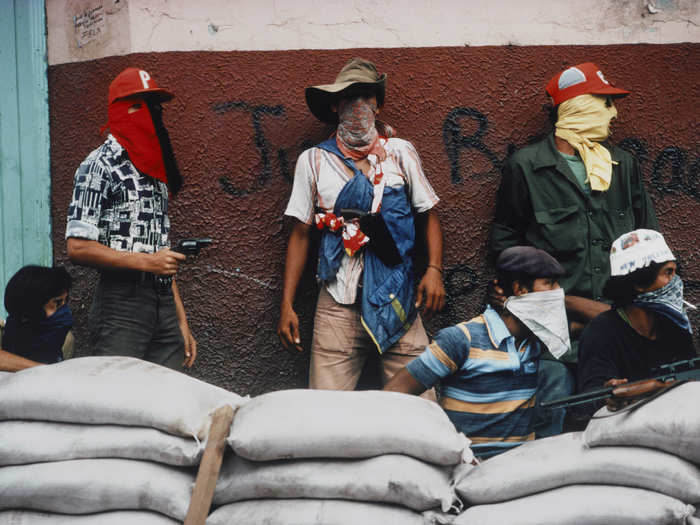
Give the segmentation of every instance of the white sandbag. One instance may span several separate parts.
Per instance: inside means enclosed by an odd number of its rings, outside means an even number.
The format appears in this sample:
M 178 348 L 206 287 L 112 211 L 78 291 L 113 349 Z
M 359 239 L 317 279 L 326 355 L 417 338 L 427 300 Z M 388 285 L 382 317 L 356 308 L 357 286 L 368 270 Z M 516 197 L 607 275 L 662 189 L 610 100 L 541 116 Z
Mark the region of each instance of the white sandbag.
M 19 510 L 0 511 L 0 525 L 177 525 L 182 523 L 158 513 L 142 511 L 116 511 L 78 516 L 74 515 L 52 514 L 33 511 Z
M 52 461 L 95 458 L 124 458 L 154 461 L 179 466 L 190 466 L 198 464 L 204 448 L 204 444 L 193 439 L 172 435 L 152 428 L 111 425 L 90 425 L 33 421 L 0 421 L 0 466 L 14 465 Z
M 457 515 L 451 514 L 437 511 L 429 510 L 422 513 L 424 525 L 453 525 Z
M 22 508 L 54 513 L 75 514 L 85 514 L 115 510 L 147 510 L 156 511 L 182 521 L 187 513 L 195 474 L 189 470 L 150 462 L 125 459 L 83 459 L 4 467 L 0 468 L 0 509 L 15 509 Z
M 206 436 L 210 422 L 210 413 L 219 407 L 228 404 L 236 408 L 246 400 L 238 395 L 159 365 L 131 357 L 111 356 L 107 357 L 87 357 L 72 359 L 55 364 L 26 369 L 0 382 L 0 420 L 19 419 L 94 424 L 114 424 L 156 428 L 172 434 L 196 437 L 202 441 Z
M 389 454 L 406 454 L 435 464 L 454 465 L 464 459 L 469 462 L 472 457 L 468 439 L 456 429 L 439 405 L 419 397 L 392 392 L 370 391 L 286 390 L 265 394 L 253 399 L 238 411 L 227 441 L 238 455 L 254 461 L 318 457 L 335 458 L 361 458 Z
M 601 447 L 589 448 L 584 444 L 582 432 L 576 432 L 551 437 L 526 443 L 514 449 L 489 459 L 477 466 L 461 465 L 455 470 L 456 491 L 466 503 L 475 504 L 492 503 L 509 500 L 562 486 L 578 484 L 603 484 L 642 488 L 665 494 L 687 503 L 700 503 L 700 468 L 681 458 L 661 451 L 639 447 Z
M 377 525 L 423 525 L 424 521 L 421 515 L 402 507 L 380 504 L 333 500 L 293 499 L 288 500 L 263 499 L 257 500 L 243 501 L 222 506 L 208 516 L 206 525 Z
M 573 485 L 501 503 L 471 507 L 457 517 L 454 525 L 484 525 L 488 524 L 529 525 L 663 525 L 687 524 L 695 509 L 692 505 L 688 505 L 668 496 L 641 489 L 625 487 L 594 485 Z
M 673 388 L 652 400 L 626 410 L 611 412 L 605 407 L 600 409 L 589 423 L 585 431 L 585 441 L 589 446 L 612 445 L 634 445 L 660 449 L 700 464 L 700 411 L 697 407 L 700 403 L 700 381 L 692 381 Z
M 339 499 L 400 504 L 419 511 L 423 511 L 437 507 L 447 512 L 456 502 L 456 496 L 450 486 L 450 468 L 429 464 L 405 455 L 385 455 L 367 459 L 312 459 L 266 462 L 252 462 L 231 454 L 224 460 L 214 495 L 214 503 L 218 505 L 244 500 L 267 498 L 296 498 Z

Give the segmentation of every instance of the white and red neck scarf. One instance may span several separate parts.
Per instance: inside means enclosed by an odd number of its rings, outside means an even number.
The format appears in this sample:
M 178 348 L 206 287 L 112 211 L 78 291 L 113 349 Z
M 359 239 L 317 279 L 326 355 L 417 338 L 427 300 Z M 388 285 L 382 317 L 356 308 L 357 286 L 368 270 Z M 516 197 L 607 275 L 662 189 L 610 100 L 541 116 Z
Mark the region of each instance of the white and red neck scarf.
M 336 133 L 336 142 L 340 150 L 345 156 L 354 160 L 360 160 L 373 153 L 381 161 L 386 159 L 386 152 L 380 141 L 380 137 L 387 138 L 394 136 L 394 129 L 382 122 L 376 120 L 377 105 L 369 102 L 363 97 L 341 99 L 338 109 L 339 122 Z

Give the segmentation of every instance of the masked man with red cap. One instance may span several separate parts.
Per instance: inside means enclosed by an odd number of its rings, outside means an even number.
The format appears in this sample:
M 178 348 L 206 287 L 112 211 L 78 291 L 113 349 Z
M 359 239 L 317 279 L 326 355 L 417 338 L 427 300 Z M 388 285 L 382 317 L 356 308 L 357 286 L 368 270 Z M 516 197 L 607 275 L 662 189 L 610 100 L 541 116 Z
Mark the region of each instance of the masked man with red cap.
M 525 244 L 547 251 L 559 261 L 567 273 L 559 281 L 566 293 L 566 305 L 569 320 L 575 331 L 600 313 L 609 309 L 609 300 L 604 297 L 603 288 L 610 273 L 608 255 L 612 242 L 624 233 L 637 228 L 659 229 L 651 201 L 644 187 L 638 162 L 632 155 L 608 142 L 610 121 L 618 115 L 613 101 L 630 93 L 613 86 L 594 63 L 583 63 L 566 69 L 552 78 L 546 88 L 553 101 L 557 118 L 554 132 L 544 140 L 517 151 L 506 161 L 498 194 L 491 243 L 494 252 L 499 253 L 508 247 Z M 572 331 L 572 350 L 563 355 L 543 354 L 539 372 L 538 401 L 565 397 L 573 391 L 578 346 L 577 333 Z M 538 410 L 534 418 L 538 438 L 561 432 L 565 414 L 563 408 L 555 412 Z
M 386 74 L 379 74 L 374 63 L 355 57 L 342 68 L 334 83 L 306 88 L 306 101 L 312 113 L 323 122 L 337 125 L 334 134 L 327 140 L 303 152 L 297 160 L 293 188 L 285 214 L 295 219 L 289 240 L 278 334 L 286 349 L 302 351 L 298 319 L 293 307 L 294 295 L 306 262 L 312 228 L 321 230 L 317 275 L 321 285 L 314 323 L 309 382 L 311 388 L 342 390 L 351 390 L 355 388 L 368 352 L 381 353 L 384 382 L 422 351 L 428 342 L 417 308 L 422 305 L 428 315 L 443 308 L 445 292 L 442 281 L 442 236 L 438 216 L 434 209 L 438 200 L 423 171 L 418 154 L 410 142 L 397 138 L 392 128 L 376 118 L 385 99 Z M 423 233 L 430 264 L 416 288 L 412 258 L 416 230 L 414 219 Z
M 114 79 L 109 88 L 108 123 L 110 134 L 101 146 L 89 154 L 76 171 L 72 201 L 69 207 L 66 234 L 68 255 L 73 263 L 98 268 L 100 277 L 89 314 L 89 332 L 94 355 L 126 355 L 140 358 L 172 368 L 192 365 L 196 357 L 196 342 L 190 332 L 185 312 L 174 277 L 185 255 L 169 250 L 169 193 L 176 194 L 182 186 L 182 178 L 176 164 L 168 133 L 163 123 L 161 103 L 173 99 L 171 92 L 159 87 L 146 71 L 128 67 Z

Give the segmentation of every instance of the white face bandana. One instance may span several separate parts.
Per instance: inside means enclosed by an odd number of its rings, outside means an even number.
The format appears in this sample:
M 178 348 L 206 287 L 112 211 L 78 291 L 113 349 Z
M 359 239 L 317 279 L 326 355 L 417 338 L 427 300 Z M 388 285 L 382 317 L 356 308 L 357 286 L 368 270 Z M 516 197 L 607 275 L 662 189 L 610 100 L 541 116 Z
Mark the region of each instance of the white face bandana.
M 558 359 L 571 349 L 565 305 L 563 289 L 559 288 L 554 290 L 528 293 L 518 296 L 511 296 L 506 300 L 505 308 L 521 321 L 548 349 L 554 357 Z

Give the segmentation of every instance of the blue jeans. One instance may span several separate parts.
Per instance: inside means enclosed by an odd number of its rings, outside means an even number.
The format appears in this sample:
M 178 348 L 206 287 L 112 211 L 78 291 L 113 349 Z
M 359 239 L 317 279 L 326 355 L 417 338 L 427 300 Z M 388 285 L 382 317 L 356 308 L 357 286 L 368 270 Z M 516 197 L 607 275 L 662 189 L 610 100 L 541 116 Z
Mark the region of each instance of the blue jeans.
M 93 355 L 103 356 L 110 355 L 118 355 L 135 357 L 159 364 L 175 370 L 181 370 L 184 359 L 184 341 L 179 325 L 172 290 L 159 294 L 153 282 L 137 283 L 116 282 L 101 277 L 98 283 L 89 314 L 88 325 Z
M 553 400 L 572 395 L 574 390 L 574 376 L 564 363 L 546 359 L 540 359 L 539 364 L 538 379 L 536 395 L 536 406 L 533 419 L 533 429 L 537 439 L 562 433 L 566 409 L 562 408 L 553 410 L 539 408 L 539 402 Z

